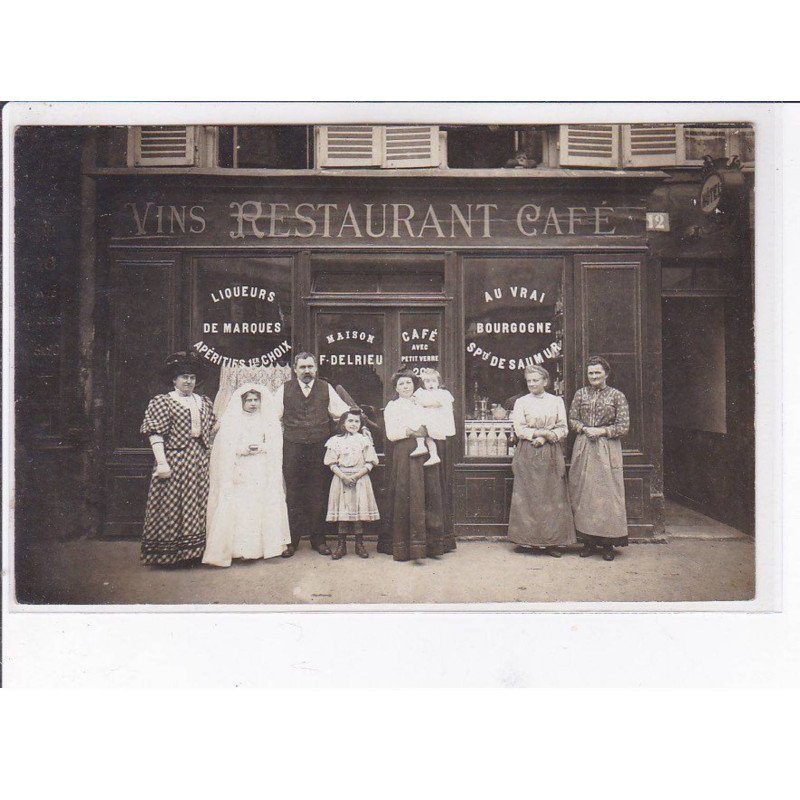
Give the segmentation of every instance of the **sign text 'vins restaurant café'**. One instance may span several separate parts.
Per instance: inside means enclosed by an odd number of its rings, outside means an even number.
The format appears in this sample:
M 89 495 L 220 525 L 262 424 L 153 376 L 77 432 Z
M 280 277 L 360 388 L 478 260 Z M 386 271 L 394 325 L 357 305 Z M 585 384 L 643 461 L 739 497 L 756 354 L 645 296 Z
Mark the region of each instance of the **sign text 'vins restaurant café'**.
M 186 203 L 145 200 L 125 203 L 115 226 L 115 240 L 178 239 L 199 244 L 293 246 L 373 244 L 396 245 L 413 244 L 491 246 L 506 243 L 534 245 L 545 240 L 592 237 L 616 239 L 644 235 L 645 208 L 623 197 L 612 204 L 606 201 L 565 203 L 553 197 L 506 197 L 500 194 L 490 200 L 472 198 L 455 202 L 431 202 L 427 199 L 408 197 L 402 202 L 354 202 L 348 198 L 330 197 L 317 202 L 291 199 L 204 198 L 202 203 Z

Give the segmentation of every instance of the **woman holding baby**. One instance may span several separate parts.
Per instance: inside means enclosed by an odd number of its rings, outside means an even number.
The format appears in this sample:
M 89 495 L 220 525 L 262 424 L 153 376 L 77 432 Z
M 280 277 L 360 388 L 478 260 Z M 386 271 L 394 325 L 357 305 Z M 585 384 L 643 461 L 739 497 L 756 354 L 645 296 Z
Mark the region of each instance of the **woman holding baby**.
M 422 450 L 417 442 L 428 435 L 423 407 L 416 402 L 413 395 L 418 387 L 418 379 L 411 370 L 403 369 L 393 375 L 391 381 L 397 397 L 388 403 L 384 411 L 385 431 L 389 447 L 387 479 L 388 493 L 385 526 L 379 537 L 378 552 L 389 554 L 397 561 L 417 560 L 442 555 L 456 548 L 446 500 L 442 467 L 427 449 L 419 455 L 411 455 Z

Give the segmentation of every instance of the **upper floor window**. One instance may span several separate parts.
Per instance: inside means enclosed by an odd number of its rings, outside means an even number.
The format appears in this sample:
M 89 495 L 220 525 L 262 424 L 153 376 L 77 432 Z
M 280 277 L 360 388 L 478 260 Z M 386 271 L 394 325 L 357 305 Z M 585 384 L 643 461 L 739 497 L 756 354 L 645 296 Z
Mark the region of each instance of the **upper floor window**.
M 742 163 L 752 163 L 754 159 L 754 131 L 751 125 L 719 124 L 648 123 L 644 124 L 572 124 L 559 126 L 559 162 L 561 166 L 577 167 L 633 168 L 664 167 L 701 164 L 705 155 L 709 155 L 713 158 L 738 156 Z
M 438 167 L 446 162 L 446 157 L 442 158 L 443 141 L 441 146 L 439 126 L 397 125 L 321 125 L 316 128 L 317 165 L 321 168 L 356 167 L 402 168 Z
M 127 129 L 127 152 L 124 128 L 101 128 L 98 140 L 98 165 L 114 167 L 184 167 L 236 169 L 284 169 L 288 170 L 448 168 L 455 169 L 569 168 L 642 169 L 701 165 L 705 156 L 731 158 L 736 155 L 743 165 L 754 163 L 754 127 L 746 123 L 686 123 L 580 124 L 529 126 L 497 125 L 373 125 L 351 124 L 321 125 L 250 125 L 246 126 L 176 125 L 133 126 Z
M 700 164 L 705 156 L 709 155 L 713 158 L 730 158 L 737 156 L 742 164 L 752 164 L 755 159 L 755 152 L 754 129 L 749 125 L 684 125 L 686 163 L 695 163 Z

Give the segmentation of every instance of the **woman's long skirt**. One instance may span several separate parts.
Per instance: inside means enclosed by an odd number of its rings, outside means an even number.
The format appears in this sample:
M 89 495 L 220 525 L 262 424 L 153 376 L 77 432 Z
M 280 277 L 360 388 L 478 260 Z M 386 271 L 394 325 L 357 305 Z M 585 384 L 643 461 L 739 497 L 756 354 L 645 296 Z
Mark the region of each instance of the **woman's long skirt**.
M 563 451 L 560 444 L 547 443 L 537 449 L 530 441 L 522 440 L 517 448 L 512 465 L 514 479 L 508 531 L 509 540 L 519 545 L 535 547 L 553 547 L 576 543 L 575 529 L 569 495 Z
M 146 565 L 172 565 L 200 559 L 204 552 L 206 537 L 206 512 L 209 483 L 209 452 L 199 439 L 191 439 L 190 444 L 183 450 L 166 451 L 166 455 L 171 471 L 171 478 L 164 480 L 152 476 L 147 502 L 141 550 L 141 562 Z
M 416 448 L 416 439 L 408 438 L 394 443 L 391 451 L 387 477 L 388 495 L 385 524 L 379 536 L 377 551 L 392 555 L 395 560 L 402 561 L 438 556 L 455 549 L 456 545 L 446 501 L 447 494 L 445 490 L 443 472 L 440 465 L 423 467 L 424 458 L 411 458 L 410 453 Z
M 579 434 L 575 442 L 569 476 L 569 489 L 575 524 L 579 539 L 597 544 L 627 545 L 628 539 L 623 473 L 622 449 L 620 440 L 603 437 L 591 442 L 584 434 Z

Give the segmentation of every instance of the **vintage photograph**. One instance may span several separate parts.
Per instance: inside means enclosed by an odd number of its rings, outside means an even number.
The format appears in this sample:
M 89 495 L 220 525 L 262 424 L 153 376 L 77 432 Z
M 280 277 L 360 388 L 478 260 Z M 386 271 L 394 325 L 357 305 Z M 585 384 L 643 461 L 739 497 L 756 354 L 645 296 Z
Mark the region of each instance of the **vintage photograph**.
M 188 124 L 166 104 L 155 124 L 18 124 L 7 142 L 13 163 L 13 266 L 5 275 L 13 298 L 14 527 L 12 537 L 14 598 L 22 606 L 359 606 L 564 603 L 748 601 L 755 599 L 755 179 L 758 126 L 751 120 L 690 118 L 609 122 L 598 106 L 597 121 L 463 123 L 406 121 L 332 122 L 321 105 L 314 125 L 274 121 L 265 106 L 261 121 L 231 122 L 228 114 Z

